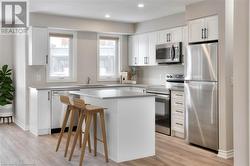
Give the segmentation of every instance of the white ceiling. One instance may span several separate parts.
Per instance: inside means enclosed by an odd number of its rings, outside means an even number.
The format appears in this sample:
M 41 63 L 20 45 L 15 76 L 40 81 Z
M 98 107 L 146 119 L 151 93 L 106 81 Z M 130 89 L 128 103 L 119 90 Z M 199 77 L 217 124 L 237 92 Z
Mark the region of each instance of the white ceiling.
M 43 13 L 53 14 L 60 15 L 77 17 L 98 19 L 102 19 L 118 21 L 127 22 L 140 22 L 157 18 L 185 11 L 185 5 L 197 2 L 202 0 L 30 0 L 30 12 Z M 146 7 L 142 8 L 138 8 L 137 5 L 139 3 L 144 3 Z M 108 18 L 104 18 L 105 14 L 108 14 L 112 17 Z

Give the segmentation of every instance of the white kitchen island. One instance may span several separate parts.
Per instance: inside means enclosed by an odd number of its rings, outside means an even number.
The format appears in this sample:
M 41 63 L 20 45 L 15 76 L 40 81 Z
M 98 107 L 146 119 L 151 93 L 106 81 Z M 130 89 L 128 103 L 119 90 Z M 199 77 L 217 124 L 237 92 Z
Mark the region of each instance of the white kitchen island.
M 121 89 L 106 89 L 83 89 L 79 92 L 72 92 L 71 94 L 79 95 L 83 99 L 88 103 L 93 105 L 105 107 L 105 121 L 106 127 L 109 158 L 117 163 L 156 155 L 155 154 L 155 96 L 139 92 L 135 92 Z M 100 126 L 99 121 L 97 122 L 98 130 L 97 136 L 99 140 L 102 138 Z M 100 142 L 98 142 L 98 152 L 104 154 L 103 148 L 103 144 Z M 93 145 L 93 131 L 91 131 L 91 140 Z

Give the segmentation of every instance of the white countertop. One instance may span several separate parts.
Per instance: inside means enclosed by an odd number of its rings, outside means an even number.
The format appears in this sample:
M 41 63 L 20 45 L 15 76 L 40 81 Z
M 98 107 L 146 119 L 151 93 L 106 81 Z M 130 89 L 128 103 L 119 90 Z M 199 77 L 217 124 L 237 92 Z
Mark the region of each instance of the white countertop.
M 146 97 L 151 97 L 156 95 L 150 94 L 146 94 L 146 93 L 130 91 L 126 90 L 118 89 L 112 89 L 108 88 L 110 89 L 82 89 L 81 91 L 77 92 L 71 91 L 73 92 L 69 92 L 70 94 L 84 96 L 96 98 L 103 99 L 107 99 L 124 98 L 129 98 Z
M 141 84 L 74 84 L 72 85 L 38 85 L 30 86 L 30 88 L 33 88 L 39 90 L 57 90 L 80 89 L 98 88 L 104 88 L 121 87 L 138 87 L 145 88 L 149 85 Z

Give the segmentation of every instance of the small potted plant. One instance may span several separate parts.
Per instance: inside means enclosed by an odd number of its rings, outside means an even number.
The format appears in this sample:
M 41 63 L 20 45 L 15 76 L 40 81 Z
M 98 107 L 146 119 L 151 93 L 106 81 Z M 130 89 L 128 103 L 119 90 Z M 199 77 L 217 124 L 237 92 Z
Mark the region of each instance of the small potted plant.
M 9 118 L 10 118 L 10 116 L 12 121 L 13 111 L 12 109 L 13 107 L 12 103 L 14 98 L 14 94 L 15 88 L 14 90 L 13 82 L 11 76 L 12 78 L 12 69 L 10 69 L 9 70 L 8 65 L 3 65 L 0 71 L 0 118 Z M 8 120 L 9 123 L 9 119 Z

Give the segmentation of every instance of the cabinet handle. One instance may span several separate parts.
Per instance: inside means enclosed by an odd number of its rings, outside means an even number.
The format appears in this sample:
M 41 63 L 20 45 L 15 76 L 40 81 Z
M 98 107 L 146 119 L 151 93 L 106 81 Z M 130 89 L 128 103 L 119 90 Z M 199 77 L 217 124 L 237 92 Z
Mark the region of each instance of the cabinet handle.
M 176 110 L 176 112 L 181 113 L 183 113 L 183 111 Z
M 48 55 L 46 55 L 46 64 L 48 64 Z
M 205 37 L 206 40 L 208 37 L 208 29 L 206 27 L 204 31 Z
M 171 40 L 171 34 L 169 32 L 169 43 Z
M 178 125 L 183 126 L 183 124 L 179 123 L 175 123 Z
M 202 39 L 204 39 L 204 29 L 202 27 Z
M 135 64 L 137 64 L 137 58 L 135 56 Z
M 50 100 L 50 91 L 48 91 L 48 100 Z
M 183 97 L 183 95 L 177 94 L 175 95 L 178 96 Z
M 174 102 L 177 104 L 182 105 L 184 103 L 178 102 Z

